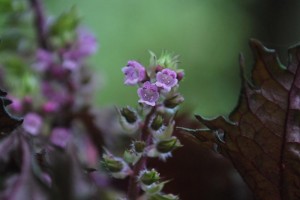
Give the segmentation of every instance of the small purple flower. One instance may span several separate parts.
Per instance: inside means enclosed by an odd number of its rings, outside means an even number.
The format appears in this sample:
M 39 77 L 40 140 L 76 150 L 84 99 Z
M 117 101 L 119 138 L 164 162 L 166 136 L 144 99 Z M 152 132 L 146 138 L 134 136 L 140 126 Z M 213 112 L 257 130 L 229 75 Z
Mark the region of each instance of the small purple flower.
M 170 91 L 172 87 L 173 87 L 177 84 L 178 80 L 177 81 L 177 76 L 176 72 L 170 69 L 166 68 L 156 74 L 156 86 L 161 87 L 168 92 Z
M 11 103 L 10 107 L 14 112 L 22 112 L 23 108 L 23 104 L 21 100 L 15 97 L 11 96 L 9 96 L 9 99 L 12 100 L 12 105 Z
M 49 102 L 45 102 L 42 106 L 42 110 L 47 113 L 51 113 L 57 111 L 59 107 L 58 103 L 53 101 L 47 101 Z
M 54 128 L 52 131 L 50 138 L 51 143 L 59 147 L 64 148 L 65 148 L 70 138 L 70 131 L 68 129 L 64 128 Z
M 38 114 L 34 113 L 28 113 L 24 118 L 23 127 L 28 133 L 32 135 L 36 135 L 40 132 L 42 125 L 42 119 Z
M 122 70 L 122 71 L 125 75 L 125 79 L 124 84 L 129 85 L 134 85 L 144 80 L 146 76 L 146 71 L 144 67 L 139 63 L 136 61 L 128 61 L 127 66 L 123 67 Z
M 97 40 L 93 34 L 87 30 L 83 28 L 80 28 L 77 30 L 78 34 L 78 38 L 75 45 L 79 52 L 79 56 L 83 56 L 84 57 L 89 56 L 97 52 L 98 48 L 98 45 Z
M 50 52 L 42 49 L 38 49 L 36 53 L 36 61 L 33 65 L 33 67 L 36 71 L 40 72 L 44 72 L 45 71 L 53 64 L 54 58 L 53 54 Z
M 154 84 L 152 84 L 148 81 L 143 84 L 143 87 L 139 88 L 137 92 L 138 92 L 138 95 L 140 98 L 141 99 L 137 102 L 144 103 L 151 106 L 155 106 L 155 104 L 159 97 L 159 94 L 157 86 Z
M 73 60 L 69 60 L 67 59 L 63 61 L 62 66 L 64 69 L 69 69 L 67 70 L 73 71 L 79 68 L 80 64 Z
M 59 83 L 51 82 L 43 82 L 41 86 L 41 90 L 43 95 L 50 101 L 56 102 L 58 106 L 66 104 L 70 102 L 72 98 L 67 89 L 61 85 L 57 84 Z

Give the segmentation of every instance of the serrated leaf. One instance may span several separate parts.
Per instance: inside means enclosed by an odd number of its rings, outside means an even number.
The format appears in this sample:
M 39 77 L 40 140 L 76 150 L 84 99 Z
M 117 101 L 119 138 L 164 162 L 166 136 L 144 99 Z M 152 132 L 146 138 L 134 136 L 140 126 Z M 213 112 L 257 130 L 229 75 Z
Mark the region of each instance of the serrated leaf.
M 205 119 L 199 115 L 195 117 L 210 130 L 213 135 L 220 136 L 213 139 L 210 135 L 206 140 L 207 130 L 205 130 L 203 136 L 201 130 L 193 134 L 202 140 L 218 144 L 219 151 L 231 161 L 254 193 L 257 199 L 267 200 L 271 199 L 283 200 L 300 199 L 300 66 L 300 47 L 299 45 L 289 49 L 289 62 L 286 68 L 280 62 L 275 51 L 266 48 L 259 42 L 255 40 L 251 40 L 250 44 L 255 57 L 255 64 L 252 73 L 252 81 L 250 82 L 245 79 L 243 58 L 241 56 L 242 87 L 238 105 L 227 119 L 221 116 L 211 120 Z
M 0 133 L 4 133 L 6 134 L 12 131 L 18 126 L 22 123 L 23 120 L 20 118 L 15 117 L 10 114 L 7 110 L 6 107 L 10 102 L 9 100 L 5 98 L 6 92 L 5 92 L 0 89 Z

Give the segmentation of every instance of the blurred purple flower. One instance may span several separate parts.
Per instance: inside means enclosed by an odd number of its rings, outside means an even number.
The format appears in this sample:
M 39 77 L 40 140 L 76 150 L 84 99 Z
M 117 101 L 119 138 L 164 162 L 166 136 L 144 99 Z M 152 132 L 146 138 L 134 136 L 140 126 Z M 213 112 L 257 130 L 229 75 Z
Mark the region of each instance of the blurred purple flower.
M 77 61 L 69 59 L 67 59 L 63 61 L 62 66 L 64 69 L 69 69 L 67 70 L 73 71 L 77 69 L 80 65 Z
M 125 75 L 125 79 L 124 84 L 129 85 L 134 85 L 144 80 L 146 76 L 146 71 L 144 67 L 139 63 L 136 61 L 128 61 L 127 66 L 123 67 L 122 70 L 122 71 Z
M 41 72 L 43 72 L 47 70 L 52 63 L 53 65 L 54 57 L 52 53 L 42 49 L 38 49 L 36 53 L 36 60 L 34 64 L 33 63 L 33 67 L 36 71 Z
M 42 88 L 42 94 L 50 101 L 56 102 L 58 106 L 62 104 L 65 104 L 71 101 L 71 96 L 68 91 L 64 86 L 54 82 L 43 82 L 42 85 L 41 90 Z
M 177 81 L 177 76 L 176 72 L 170 69 L 166 68 L 156 74 L 156 86 L 161 87 L 168 92 L 170 91 L 172 87 L 173 87 L 177 84 L 178 80 Z
M 47 101 L 49 102 L 45 102 L 42 106 L 42 110 L 47 113 L 51 113 L 57 111 L 59 107 L 58 103 L 57 103 L 53 101 Z
M 97 40 L 93 34 L 87 30 L 83 28 L 79 28 L 77 31 L 78 35 L 77 41 L 75 44 L 76 49 L 77 49 L 80 56 L 83 57 L 89 56 L 97 52 L 98 49 L 98 45 Z
M 50 139 L 51 143 L 59 147 L 64 148 L 65 148 L 70 138 L 70 130 L 65 128 L 54 128 L 51 133 Z
M 155 106 L 155 102 L 158 100 L 159 96 L 159 94 L 158 89 L 156 85 L 151 83 L 148 81 L 144 83 L 142 87 L 138 89 L 138 95 L 140 98 L 141 99 L 137 102 L 144 103 L 151 106 Z
M 29 134 L 34 135 L 38 135 L 41 129 L 42 125 L 42 119 L 38 114 L 34 113 L 29 113 L 25 115 L 23 125 L 24 130 L 28 132 Z
M 23 104 L 21 100 L 15 97 L 9 95 L 9 99 L 12 101 L 12 105 L 11 103 L 10 107 L 12 110 L 12 111 L 20 113 L 21 111 L 22 113 L 23 108 Z

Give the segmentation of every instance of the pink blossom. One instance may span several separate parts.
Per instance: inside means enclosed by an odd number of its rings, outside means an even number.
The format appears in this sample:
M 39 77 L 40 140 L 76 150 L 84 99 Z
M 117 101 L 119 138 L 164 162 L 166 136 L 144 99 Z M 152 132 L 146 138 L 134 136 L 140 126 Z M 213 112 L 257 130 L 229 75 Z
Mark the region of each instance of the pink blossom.
M 28 133 L 32 135 L 38 135 L 42 127 L 42 119 L 38 114 L 34 113 L 28 113 L 24 118 L 23 126 L 24 130 L 28 132 Z
M 148 81 L 144 83 L 142 87 L 138 89 L 138 95 L 140 98 L 141 99 L 137 102 L 144 103 L 151 106 L 155 106 L 156 102 L 159 98 L 159 94 L 158 89 L 156 85 L 151 83 Z
M 124 84 L 129 85 L 134 85 L 144 80 L 146 76 L 146 71 L 144 67 L 139 63 L 136 61 L 128 61 L 127 66 L 123 67 L 122 70 L 122 71 L 125 75 L 125 79 Z
M 155 83 L 157 87 L 161 87 L 162 88 L 168 92 L 170 91 L 172 87 L 173 87 L 178 83 L 177 76 L 176 72 L 170 69 L 166 68 L 156 74 L 156 80 L 157 82 Z
M 59 147 L 64 148 L 65 148 L 70 138 L 70 131 L 68 129 L 64 128 L 54 128 L 51 133 L 50 139 L 51 143 Z

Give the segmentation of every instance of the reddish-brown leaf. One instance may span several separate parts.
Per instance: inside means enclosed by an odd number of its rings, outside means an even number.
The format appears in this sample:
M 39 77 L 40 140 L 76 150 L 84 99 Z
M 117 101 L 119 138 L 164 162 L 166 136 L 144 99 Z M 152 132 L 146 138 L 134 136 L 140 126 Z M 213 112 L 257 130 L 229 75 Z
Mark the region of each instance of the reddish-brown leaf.
M 242 87 L 239 102 L 237 106 L 228 118 L 220 117 L 210 120 L 197 115 L 196 118 L 204 125 L 209 128 L 215 137 L 215 139 L 210 138 L 206 139 L 217 144 L 221 153 L 228 158 L 229 158 L 254 193 L 257 199 L 266 200 L 285 200 L 300 199 L 300 66 L 300 46 L 295 46 L 289 50 L 289 62 L 286 68 L 280 62 L 275 51 L 266 48 L 259 42 L 251 39 L 250 44 L 254 54 L 255 60 L 251 81 L 246 81 L 243 70 L 243 58 L 240 59 L 242 79 Z M 203 136 L 201 129 L 197 133 L 193 133 L 198 139 L 202 135 L 202 139 L 208 135 L 206 129 Z
M 0 139 L 3 135 L 3 133 L 7 134 L 14 130 L 15 128 L 21 124 L 23 120 L 20 118 L 15 117 L 8 113 L 7 109 L 6 111 L 6 106 L 10 104 L 12 102 L 6 98 L 5 99 L 6 93 L 0 89 Z

